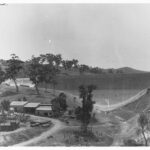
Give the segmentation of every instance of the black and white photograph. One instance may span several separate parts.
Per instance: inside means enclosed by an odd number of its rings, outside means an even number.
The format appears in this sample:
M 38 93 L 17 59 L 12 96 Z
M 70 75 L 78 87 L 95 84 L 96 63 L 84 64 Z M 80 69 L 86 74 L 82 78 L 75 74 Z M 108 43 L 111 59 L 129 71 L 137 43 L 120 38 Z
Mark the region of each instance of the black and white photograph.
M 150 3 L 48 3 L 44 3 L 39 3 L 0 3 L 0 147 L 12 147 L 16 146 L 23 147 L 99 147 L 145 147 L 150 146 Z

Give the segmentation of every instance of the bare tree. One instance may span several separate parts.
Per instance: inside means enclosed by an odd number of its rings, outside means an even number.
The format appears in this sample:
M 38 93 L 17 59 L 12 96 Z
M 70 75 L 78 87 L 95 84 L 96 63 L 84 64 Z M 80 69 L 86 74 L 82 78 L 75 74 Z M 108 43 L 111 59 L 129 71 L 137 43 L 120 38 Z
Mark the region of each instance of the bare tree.
M 145 113 L 141 113 L 138 119 L 138 122 L 141 129 L 141 132 L 143 136 L 143 138 L 145 142 L 145 146 L 148 146 L 148 143 L 145 133 L 148 126 L 148 119 Z

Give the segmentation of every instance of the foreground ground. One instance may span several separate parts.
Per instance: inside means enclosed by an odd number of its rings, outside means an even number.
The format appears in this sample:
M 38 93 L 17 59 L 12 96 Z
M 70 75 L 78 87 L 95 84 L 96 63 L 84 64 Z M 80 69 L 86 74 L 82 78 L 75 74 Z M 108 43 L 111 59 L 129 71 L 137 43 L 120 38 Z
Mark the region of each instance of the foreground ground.
M 112 145 L 114 146 L 118 146 L 123 144 L 124 139 L 134 137 L 137 126 L 137 114 L 142 111 L 148 108 L 150 103 L 149 100 L 150 96 L 148 92 L 147 94 L 142 96 L 134 101 L 129 102 L 124 105 L 121 102 L 120 108 L 117 107 L 113 110 L 106 114 L 105 111 L 101 111 L 94 109 L 96 116 L 97 121 L 93 122 L 89 125 L 89 132 L 86 136 L 81 134 L 80 123 L 79 121 L 73 119 L 69 119 L 69 124 L 65 124 L 65 123 L 61 121 L 61 117 L 56 120 L 48 118 L 42 118 L 45 119 L 50 119 L 53 123 L 54 126 L 46 129 L 40 128 L 34 128 L 24 127 L 13 133 L 1 133 L 1 142 L 0 140 L 1 145 L 6 146 L 14 145 L 23 146 L 27 145 L 32 146 L 108 146 Z M 33 88 L 20 87 L 20 92 L 16 94 L 14 87 L 2 86 L 1 91 L 0 101 L 6 99 L 11 101 L 20 99 L 25 96 L 29 102 L 31 101 L 33 102 L 50 103 L 50 101 L 62 91 L 56 91 L 54 94 L 53 90 L 48 89 L 45 93 L 45 89 L 40 89 L 41 96 L 38 96 Z M 74 108 L 81 104 L 81 102 L 78 98 L 74 102 L 74 95 L 66 92 L 67 96 L 67 103 L 70 108 Z
M 30 117 L 29 121 L 24 122 L 26 123 L 21 123 L 19 128 L 16 130 L 9 132 L 1 132 L 0 135 L 0 140 L 1 138 L 0 145 L 3 146 L 10 146 L 15 145 L 19 143 L 21 144 L 25 142 L 23 141 L 34 142 L 29 140 L 32 139 L 36 140 L 35 141 L 39 139 L 40 141 L 40 136 L 42 133 L 46 133 L 50 130 L 54 128 L 55 124 L 55 119 L 53 122 L 53 119 L 49 127 L 44 127 L 40 126 L 36 127 L 30 127 L 30 120 L 35 120 L 33 121 L 37 120 L 44 121 L 50 120 L 51 122 L 51 119 L 47 118 L 40 117 L 34 116 L 30 116 Z

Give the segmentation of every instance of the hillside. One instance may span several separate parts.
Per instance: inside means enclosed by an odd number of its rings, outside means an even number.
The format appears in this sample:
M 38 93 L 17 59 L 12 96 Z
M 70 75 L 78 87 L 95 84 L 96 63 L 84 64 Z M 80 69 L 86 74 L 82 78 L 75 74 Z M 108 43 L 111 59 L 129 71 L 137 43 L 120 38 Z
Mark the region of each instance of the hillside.
M 97 87 L 97 89 L 142 89 L 146 88 L 150 86 L 150 73 L 140 73 L 136 74 L 109 74 L 91 75 L 78 75 L 74 76 L 68 75 L 59 75 L 57 78 L 57 82 L 56 89 L 57 89 L 66 90 L 64 89 L 71 90 L 77 90 L 80 85 L 83 84 L 95 84 Z M 44 87 L 44 83 L 39 86 Z M 49 85 L 49 88 L 52 88 L 52 85 Z
M 146 73 L 146 71 L 143 71 L 132 68 L 128 67 L 124 67 L 117 69 L 117 70 L 121 71 L 126 74 L 132 74 L 130 73 L 134 74 L 141 73 Z
M 80 73 L 78 68 L 73 68 L 65 70 L 63 67 L 60 67 L 60 73 L 56 78 L 57 83 L 56 88 L 56 89 L 61 90 L 77 90 L 80 85 L 83 84 L 95 84 L 97 87 L 97 89 L 142 89 L 146 88 L 150 86 L 150 73 L 142 71 L 127 67 L 125 67 L 117 69 L 100 69 L 103 71 L 100 73 L 95 73 L 87 71 Z M 25 70 L 21 70 L 18 75 L 18 78 L 28 78 L 27 74 L 23 71 Z M 0 65 L 4 71 L 7 66 L 6 61 L 4 60 L 0 60 Z M 53 85 L 49 85 L 48 84 L 49 88 L 53 88 Z M 41 82 L 40 87 L 44 87 L 44 83 L 43 85 Z M 28 67 L 24 64 L 23 68 L 24 66 Z
M 12 86 L 0 85 L 0 102 L 4 100 L 15 101 L 19 99 L 21 99 L 25 96 L 29 103 L 30 102 L 39 102 L 43 104 L 49 104 L 53 98 L 54 99 L 57 96 L 62 92 L 64 91 L 55 91 L 55 95 L 54 96 L 54 91 L 50 89 L 47 90 L 47 92 L 43 89 L 42 88 L 38 89 L 40 90 L 40 95 L 37 95 L 37 94 L 34 88 L 25 87 L 21 87 L 20 85 L 19 90 L 20 90 L 18 94 L 17 92 L 16 94 L 15 87 Z M 79 105 L 79 104 L 74 102 L 73 99 L 73 95 L 68 93 L 64 92 L 66 94 L 67 98 L 67 103 L 69 108 L 73 108 Z
M 150 96 L 150 91 L 148 91 L 148 92 L 137 100 L 133 102 L 129 103 L 128 104 L 121 107 L 111 112 L 111 115 L 113 115 L 117 116 L 121 118 L 125 121 L 126 121 L 133 117 L 137 114 L 147 110 L 150 108 L 150 100 L 149 102 Z

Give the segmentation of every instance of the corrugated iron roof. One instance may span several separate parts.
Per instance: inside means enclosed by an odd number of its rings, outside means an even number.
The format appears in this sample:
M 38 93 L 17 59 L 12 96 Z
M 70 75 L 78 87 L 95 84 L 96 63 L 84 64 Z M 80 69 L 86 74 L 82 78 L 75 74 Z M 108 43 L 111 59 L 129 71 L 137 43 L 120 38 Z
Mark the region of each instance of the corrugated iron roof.
M 39 106 L 40 104 L 41 103 L 36 103 L 32 102 L 34 103 L 28 103 L 24 106 L 25 108 L 28 107 L 33 108 L 34 106 L 34 108 Z
M 52 107 L 50 106 L 40 106 L 35 110 L 41 111 L 39 110 L 43 111 L 41 110 L 47 111 L 51 111 L 52 109 Z
M 12 101 L 10 104 L 10 106 L 23 106 L 29 102 L 19 101 Z
M 52 104 L 50 103 L 46 104 L 40 104 L 40 106 L 52 106 Z

